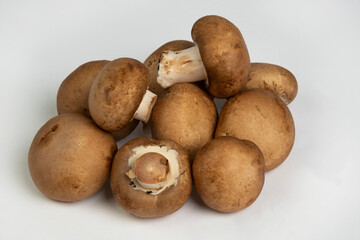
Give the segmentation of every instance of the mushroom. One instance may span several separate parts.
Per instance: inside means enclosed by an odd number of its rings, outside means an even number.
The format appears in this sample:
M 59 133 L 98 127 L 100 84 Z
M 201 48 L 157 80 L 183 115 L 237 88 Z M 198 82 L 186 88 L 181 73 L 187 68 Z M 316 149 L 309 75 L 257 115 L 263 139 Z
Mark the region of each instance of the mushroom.
M 157 139 L 170 139 L 175 141 L 188 150 L 192 160 L 195 155 L 196 151 L 213 138 L 213 134 L 216 126 L 217 116 L 217 111 L 214 103 L 207 94 L 195 85 L 188 83 L 179 83 L 169 88 L 168 88 L 162 96 L 157 102 L 153 110 L 151 120 L 152 136 Z
M 238 28 L 229 21 L 222 17 L 218 16 L 205 16 L 196 21 L 192 29 L 192 37 L 196 45 L 193 47 L 180 51 L 164 51 L 160 58 L 158 76 L 157 82 L 164 88 L 166 88 L 180 82 L 193 82 L 206 79 L 209 93 L 215 97 L 222 98 L 227 98 L 237 93 L 246 86 L 250 71 L 250 60 L 248 51 L 244 40 Z
M 170 140 L 157 140 L 142 137 L 134 139 L 128 142 L 121 147 L 115 156 L 112 167 L 111 174 L 111 188 L 114 196 L 119 205 L 126 211 L 138 217 L 157 217 L 169 215 L 183 206 L 191 194 L 192 186 L 192 182 L 189 156 L 186 150 L 176 143 Z
M 164 92 L 164 88 L 159 85 L 157 81 L 159 60 L 161 55 L 163 51 L 177 51 L 189 48 L 195 45 L 194 44 L 194 43 L 189 41 L 183 40 L 176 40 L 165 43 L 157 49 L 151 54 L 148 57 L 144 62 L 145 66 L 149 69 L 150 75 L 150 79 L 149 90 L 159 96 Z
M 64 113 L 80 113 L 86 116 L 90 117 L 88 102 L 88 98 L 91 86 L 94 80 L 98 74 L 101 70 L 109 61 L 105 60 L 99 60 L 97 61 L 91 61 L 83 64 L 73 71 L 61 84 L 58 90 L 57 97 L 57 110 L 59 114 Z
M 200 197 L 205 204 L 216 211 L 225 212 L 235 212 L 245 208 L 252 204 L 258 197 L 262 189 L 264 182 L 264 158 L 259 148 L 253 143 L 246 140 L 242 140 L 231 137 L 220 137 L 212 140 L 199 150 L 194 160 L 192 168 L 195 187 Z
M 276 95 L 269 91 L 261 89 L 252 89 L 243 91 L 231 98 L 225 103 L 220 114 L 218 124 L 215 133 L 215 137 L 226 136 L 232 136 L 241 139 L 245 139 L 254 142 L 260 149 L 264 155 L 265 163 L 265 171 L 269 171 L 277 167 L 286 159 L 290 152 L 294 143 L 295 133 L 295 128 L 292 116 L 286 104 Z
M 156 101 L 157 96 L 151 92 L 147 90 L 149 82 L 149 71 L 142 63 L 134 59 L 126 58 L 119 58 L 107 64 L 97 76 L 90 90 L 89 99 L 89 106 L 91 116 L 100 127 L 108 131 L 116 131 L 121 129 L 134 119 L 142 121 L 146 123 L 149 119 L 152 108 Z
M 272 92 L 277 95 L 287 104 L 291 103 L 295 98 L 297 94 L 298 89 L 298 85 L 296 79 L 292 73 L 283 67 L 272 64 L 264 63 L 251 63 L 251 70 L 247 85 L 246 86 L 247 89 L 261 88 Z
M 57 96 L 57 108 L 59 114 L 66 113 L 79 113 L 84 115 L 90 118 L 89 106 L 88 102 L 90 89 L 95 79 L 104 66 L 110 62 L 106 60 L 101 60 L 97 61 L 93 61 L 83 64 L 73 71 L 62 83 L 59 88 Z M 139 121 L 134 118 L 132 121 L 123 127 L 119 130 L 112 133 L 117 141 L 129 135 L 138 125 Z
M 97 127 L 91 119 L 77 113 L 64 113 L 51 119 L 41 127 L 34 138 L 29 151 L 28 158 L 28 163 L 31 176 L 37 188 L 45 195 L 49 198 L 57 201 L 72 202 L 84 199 L 99 191 L 108 179 L 110 174 L 111 163 L 117 149 L 116 143 L 114 137 L 109 133 Z

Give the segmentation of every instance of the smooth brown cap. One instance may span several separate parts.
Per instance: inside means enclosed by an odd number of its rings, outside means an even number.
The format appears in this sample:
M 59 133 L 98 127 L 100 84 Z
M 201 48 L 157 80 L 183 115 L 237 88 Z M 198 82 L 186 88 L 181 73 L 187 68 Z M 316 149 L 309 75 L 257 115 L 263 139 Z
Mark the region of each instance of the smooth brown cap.
M 178 51 L 186 49 L 194 46 L 194 43 L 189 41 L 183 40 L 175 40 L 164 44 L 154 51 L 144 62 L 145 66 L 149 69 L 150 75 L 150 79 L 149 90 L 159 96 L 163 93 L 164 89 L 159 85 L 157 81 L 158 73 L 158 66 L 160 57 L 163 51 Z
M 294 143 L 295 137 L 295 128 L 292 116 L 286 104 L 277 96 L 271 92 L 261 89 L 252 89 L 243 91 L 231 98 L 225 103 L 220 114 L 218 123 L 214 137 L 227 136 L 232 136 L 241 139 L 249 140 L 255 143 L 263 153 L 265 161 L 265 171 L 269 171 L 277 167 L 286 159 L 290 152 Z
M 101 70 L 109 61 L 105 60 L 100 60 L 98 61 L 93 61 L 85 63 L 80 66 L 71 73 L 61 84 L 58 90 L 57 97 L 57 110 L 59 114 L 64 113 L 80 113 L 86 116 L 90 117 L 89 109 L 88 105 L 88 101 L 90 89 L 93 82 L 96 77 Z
M 214 103 L 207 94 L 195 85 L 188 83 L 179 83 L 172 86 L 166 90 L 162 97 L 158 100 L 153 109 L 151 121 L 152 132 L 152 136 L 157 139 L 170 139 L 178 143 L 188 150 L 192 160 L 195 155 L 197 150 L 203 146 L 213 138 L 213 134 L 216 126 L 217 118 L 217 111 Z
M 250 71 L 250 57 L 244 40 L 241 33 L 237 27 L 225 18 L 218 16 L 205 16 L 196 21 L 192 29 L 192 37 L 199 49 L 202 61 L 206 70 L 209 85 L 208 92 L 214 96 L 220 98 L 226 98 L 238 93 L 247 83 Z
M 91 88 L 89 96 L 89 106 L 91 116 L 100 127 L 108 131 L 116 131 L 121 129 L 130 122 L 140 103 L 148 87 L 149 81 L 149 71 L 142 63 L 134 59 L 126 58 L 120 58 L 111 62 L 104 67 L 95 80 Z
M 258 147 L 250 141 L 237 139 L 233 137 L 220 137 L 212 140 L 199 150 L 196 156 L 192 167 L 195 186 L 200 197 L 206 205 L 215 210 L 222 212 L 235 212 L 247 207 L 255 201 L 261 192 L 264 182 L 264 159 L 262 154 Z
M 39 190 L 48 197 L 55 200 L 67 202 L 72 202 L 81 200 L 90 196 L 100 190 L 109 178 L 112 159 L 116 152 L 117 148 L 114 137 L 109 133 L 97 127 L 95 123 L 89 118 L 77 113 L 64 113 L 51 119 L 41 127 L 34 138 L 29 151 L 28 158 L 28 164 L 32 179 Z
M 129 213 L 139 217 L 144 217 L 148 218 L 153 217 L 159 217 L 168 215 L 174 212 L 184 205 L 191 193 L 192 187 L 192 181 L 189 157 L 188 152 L 178 144 L 170 140 L 165 141 L 142 137 L 134 139 L 128 142 L 121 147 L 115 156 L 112 167 L 110 180 L 112 191 L 116 200 L 121 207 Z M 130 169 L 128 164 L 128 160 L 134 153 L 132 149 L 139 146 L 165 146 L 169 149 L 173 149 L 179 153 L 177 158 L 179 165 L 180 174 L 177 182 L 177 186 L 173 185 L 157 195 L 152 195 L 142 191 L 136 190 L 132 187 L 131 180 L 126 174 Z

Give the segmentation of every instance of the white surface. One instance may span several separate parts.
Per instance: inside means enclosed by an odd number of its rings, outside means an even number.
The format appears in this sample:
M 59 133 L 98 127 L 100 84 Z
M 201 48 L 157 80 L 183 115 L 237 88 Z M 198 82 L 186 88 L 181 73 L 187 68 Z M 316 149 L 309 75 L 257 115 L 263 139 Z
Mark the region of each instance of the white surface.
M 0 138 L 0 239 L 126 239 L 191 239 L 360 239 L 360 156 L 359 152 L 360 118 L 359 76 L 360 58 L 360 2 L 356 0 L 342 1 L 223 1 L 114 1 L 23 1 L 1 0 L 0 5 L 0 107 L 1 111 Z M 164 218 L 145 220 L 130 216 L 118 207 L 107 186 L 96 195 L 78 203 L 67 204 L 49 200 L 38 191 L 32 182 L 27 165 L 27 153 L 31 142 L 38 129 L 51 117 L 56 115 L 56 94 L 61 81 L 80 64 L 95 59 L 113 59 L 125 56 L 143 60 L 154 50 L 167 41 L 178 39 L 190 39 L 190 30 L 195 20 L 206 14 L 217 14 L 226 17 L 239 27 L 247 43 L 252 61 L 262 61 L 282 65 L 294 73 L 299 82 L 299 94 L 290 107 L 296 123 L 296 139 L 294 147 L 287 161 L 279 167 L 266 175 L 266 181 L 261 195 L 253 205 L 242 211 L 232 214 L 220 214 L 203 206 L 196 197 L 192 196 L 183 208 L 174 214 Z M 140 136 L 143 130 L 139 127 L 131 137 Z

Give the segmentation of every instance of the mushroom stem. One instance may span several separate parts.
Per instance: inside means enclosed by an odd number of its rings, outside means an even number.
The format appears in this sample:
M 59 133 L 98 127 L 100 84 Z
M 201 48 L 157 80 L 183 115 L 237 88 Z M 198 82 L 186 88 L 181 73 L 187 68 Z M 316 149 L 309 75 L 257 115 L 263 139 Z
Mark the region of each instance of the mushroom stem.
M 203 64 L 198 47 L 196 46 L 183 50 L 179 51 L 163 51 L 160 57 L 157 82 L 164 88 L 167 88 L 177 83 L 184 82 L 194 82 L 202 80 L 207 80 L 207 76 L 206 71 Z
M 140 104 L 133 117 L 133 118 L 141 121 L 145 123 L 147 123 L 150 117 L 152 109 L 156 103 L 157 95 L 148 90 L 146 90 L 146 92 Z

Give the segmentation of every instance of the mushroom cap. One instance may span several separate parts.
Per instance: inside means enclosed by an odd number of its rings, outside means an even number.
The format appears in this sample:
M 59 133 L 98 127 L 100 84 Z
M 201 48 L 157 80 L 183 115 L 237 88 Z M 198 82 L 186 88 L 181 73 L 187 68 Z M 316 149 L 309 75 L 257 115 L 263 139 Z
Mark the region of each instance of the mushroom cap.
M 189 157 L 188 152 L 178 144 L 170 140 L 156 140 L 143 137 L 134 139 L 128 142 L 121 147 L 115 156 L 112 167 L 110 180 L 112 191 L 116 200 L 121 207 L 129 213 L 139 217 L 159 217 L 168 215 L 174 212 L 183 206 L 191 194 L 192 186 L 192 181 Z M 152 195 L 142 191 L 133 189 L 131 185 L 131 179 L 126 174 L 130 169 L 128 163 L 128 159 L 134 154 L 133 149 L 139 146 L 165 146 L 169 149 L 173 149 L 178 152 L 178 156 L 179 170 L 180 174 L 177 181 L 177 186 L 173 185 L 157 195 Z
M 109 133 L 104 131 L 97 127 L 91 119 L 82 115 L 75 113 L 64 113 L 51 119 L 41 127 L 34 138 L 29 151 L 28 158 L 28 163 L 31 176 L 36 186 L 43 194 L 52 199 L 67 202 L 72 202 L 81 200 L 90 196 L 100 190 L 105 183 L 109 178 L 112 159 L 116 152 L 117 148 L 114 137 Z
M 105 60 L 100 60 L 98 61 L 93 61 L 85 63 L 80 66 L 71 73 L 61 84 L 58 90 L 57 97 L 57 110 L 59 114 L 64 113 L 80 113 L 86 116 L 90 117 L 89 109 L 88 104 L 88 99 L 91 86 L 94 80 L 98 74 L 101 70 L 109 61 Z
M 226 98 L 238 93 L 242 89 L 246 86 L 250 71 L 250 60 L 248 51 L 244 40 L 238 28 L 228 20 L 222 17 L 213 15 L 203 17 L 196 21 L 193 26 L 191 34 L 194 41 L 198 46 L 202 61 L 206 70 L 209 86 L 208 90 L 211 95 L 220 98 Z
M 157 81 L 158 71 L 159 60 L 161 55 L 163 51 L 178 51 L 186 49 L 194 46 L 194 43 L 189 41 L 183 40 L 175 40 L 164 44 L 154 51 L 144 62 L 145 66 L 149 69 L 150 75 L 150 79 L 149 90 L 159 96 L 163 93 L 164 89 L 159 85 Z
M 140 104 L 149 84 L 149 71 L 142 63 L 134 59 L 126 58 L 119 58 L 107 64 L 101 71 L 96 78 L 91 88 L 89 96 L 89 106 L 91 116 L 100 127 L 108 131 L 116 131 L 121 129 L 131 121 L 135 112 Z
M 215 134 L 215 137 L 224 136 L 232 136 L 241 139 L 249 140 L 255 143 L 263 153 L 265 161 L 265 171 L 269 171 L 277 167 L 286 159 L 290 152 L 294 143 L 295 135 L 295 128 L 292 116 L 286 104 L 277 96 L 271 92 L 261 89 L 252 89 L 243 91 L 231 98 L 225 103 L 221 112 Z
M 241 140 L 231 137 L 220 137 L 212 140 L 199 150 L 194 160 L 192 168 L 195 187 L 200 197 L 207 206 L 217 211 L 224 212 L 235 212 L 247 207 L 255 201 L 261 192 L 264 182 L 264 159 L 262 154 L 258 147 L 252 142 L 245 140 Z
M 295 76 L 291 72 L 284 68 L 280 66 L 272 64 L 264 63 L 251 63 L 251 70 L 247 85 L 246 86 L 247 89 L 260 88 L 270 91 L 277 95 L 287 104 L 291 103 L 295 98 L 297 94 L 298 90 L 298 85 Z
M 195 155 L 196 151 L 213 138 L 213 134 L 216 126 L 217 116 L 217 111 L 214 103 L 207 94 L 195 85 L 188 83 L 179 83 L 172 86 L 166 90 L 162 97 L 158 100 L 153 109 L 151 121 L 152 132 L 152 136 L 157 139 L 170 139 L 178 143 L 189 151 L 192 160 Z

